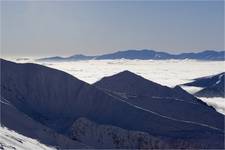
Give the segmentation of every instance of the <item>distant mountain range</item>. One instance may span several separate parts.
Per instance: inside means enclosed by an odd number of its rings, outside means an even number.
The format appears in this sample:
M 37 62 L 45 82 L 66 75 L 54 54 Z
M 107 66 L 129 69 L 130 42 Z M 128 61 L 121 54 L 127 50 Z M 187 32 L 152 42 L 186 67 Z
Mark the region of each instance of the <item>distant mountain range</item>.
M 180 87 L 170 88 L 148 80 L 129 71 L 124 71 L 110 77 L 106 77 L 92 85 L 84 82 L 67 73 L 40 65 L 31 63 L 21 64 L 15 63 L 1 59 L 1 125 L 26 136 L 36 139 L 42 143 L 56 147 L 60 149 L 83 148 L 134 148 L 163 149 L 161 148 L 174 149 L 186 149 L 184 148 L 201 149 L 205 148 L 218 149 L 224 149 L 224 116 L 208 105 L 185 91 Z
M 117 59 L 129 59 L 152 60 L 159 60 L 176 59 L 181 60 L 185 59 L 204 60 L 211 60 L 220 61 L 225 60 L 225 51 L 219 51 L 207 50 L 202 52 L 194 53 L 190 53 L 172 54 L 164 52 L 159 52 L 152 50 L 147 50 L 143 49 L 145 50 L 132 50 L 120 51 L 113 53 L 95 56 L 87 56 L 79 54 L 80 55 L 75 55 L 68 57 L 58 57 L 60 56 L 52 57 L 42 58 L 35 60 L 38 61 L 72 61 L 89 60 L 93 59 L 98 60 Z
M 225 81 L 225 72 L 215 75 L 208 76 L 195 79 L 194 80 L 193 82 L 187 83 L 183 85 L 190 86 L 202 87 L 203 89 L 194 94 L 197 96 L 202 97 L 225 97 L 225 87 L 224 89 Z

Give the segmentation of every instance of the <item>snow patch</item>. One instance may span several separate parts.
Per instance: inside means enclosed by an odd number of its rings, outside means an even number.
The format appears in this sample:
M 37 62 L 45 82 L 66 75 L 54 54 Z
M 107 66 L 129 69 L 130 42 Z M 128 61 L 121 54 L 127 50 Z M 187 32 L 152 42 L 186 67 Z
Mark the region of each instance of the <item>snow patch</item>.
M 182 85 L 181 87 L 186 91 L 191 94 L 193 94 L 203 89 L 202 87 L 188 86 L 186 86 Z
M 0 126 L 0 149 L 15 150 L 29 150 L 33 149 L 40 150 L 55 150 L 55 148 L 46 146 L 47 145 L 42 144 L 36 140 L 29 138 L 17 133 L 14 131 L 8 129 L 8 128 Z

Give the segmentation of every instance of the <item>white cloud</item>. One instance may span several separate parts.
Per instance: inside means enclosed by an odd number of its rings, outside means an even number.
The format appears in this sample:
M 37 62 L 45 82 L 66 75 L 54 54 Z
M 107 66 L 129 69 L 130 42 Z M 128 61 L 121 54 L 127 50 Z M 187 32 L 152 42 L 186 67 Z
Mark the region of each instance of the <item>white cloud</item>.
M 122 59 L 118 60 L 93 60 L 85 61 L 67 62 L 63 62 L 39 63 L 49 67 L 58 69 L 66 72 L 82 80 L 91 84 L 99 80 L 105 76 L 109 76 L 115 74 L 124 70 L 128 70 L 140 75 L 145 78 L 163 85 L 169 86 L 170 87 L 192 81 L 192 79 L 205 76 L 212 75 L 219 73 L 224 72 L 224 61 L 207 61 L 185 60 L 156 60 L 158 61 L 152 60 L 131 60 Z M 225 99 L 221 100 L 222 99 L 214 98 L 210 99 L 200 98 L 204 101 L 215 108 L 220 112 L 225 114 Z M 202 88 L 182 86 L 184 89 L 191 93 L 195 93 Z
M 209 106 L 213 106 L 217 111 L 225 115 L 225 98 L 215 97 L 216 98 L 211 98 L 199 97 L 202 101 L 206 102 Z

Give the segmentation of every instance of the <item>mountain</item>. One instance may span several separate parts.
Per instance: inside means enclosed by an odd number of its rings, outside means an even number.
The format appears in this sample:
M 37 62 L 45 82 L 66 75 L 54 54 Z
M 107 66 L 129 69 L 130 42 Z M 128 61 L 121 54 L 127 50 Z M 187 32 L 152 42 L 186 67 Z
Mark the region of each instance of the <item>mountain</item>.
M 224 78 L 225 72 L 221 73 L 214 75 L 207 76 L 194 79 L 193 80 L 195 81 L 187 83 L 186 83 L 182 85 L 188 86 L 203 87 L 203 88 L 207 87 L 212 86 L 217 83 L 220 82 L 224 82 L 222 81 Z
M 224 72 L 216 75 L 214 75 L 208 76 L 195 79 L 194 80 L 193 82 L 187 83 L 183 85 L 190 86 L 202 87 L 203 89 L 194 94 L 197 96 L 202 97 L 225 97 L 224 80 L 225 80 L 224 75 L 225 77 L 225 73 Z
M 99 56 L 96 57 L 97 60 L 112 59 L 123 59 L 121 58 L 128 59 L 139 59 L 143 60 L 154 59 L 158 60 L 165 59 L 169 59 L 173 57 L 172 55 L 164 52 L 158 52 L 151 50 L 129 50 L 125 51 L 121 51 L 109 54 L 107 54 Z
M 36 60 L 39 61 L 70 61 L 87 60 L 96 59 L 96 60 L 115 59 L 131 59 L 150 60 L 159 60 L 176 59 L 181 60 L 185 59 L 204 60 L 215 60 L 220 61 L 225 60 L 225 51 L 219 51 L 207 50 L 202 52 L 194 53 L 187 53 L 175 54 L 171 54 L 164 52 L 156 52 L 158 51 L 143 49 L 145 50 L 132 50 L 120 51 L 113 53 L 103 55 L 93 56 L 78 55 L 74 55 L 69 57 L 57 57 L 41 58 Z
M 50 57 L 38 59 L 35 61 L 64 61 L 66 58 L 58 56 L 53 56 L 55 57 Z
M 74 55 L 67 58 L 67 59 L 72 60 L 88 60 L 93 59 L 96 57 L 94 56 L 87 56 L 80 54 L 76 55 Z
M 185 100 L 186 101 L 193 102 L 197 102 L 201 103 L 201 101 L 199 100 L 195 100 L 197 99 L 180 88 L 176 87 L 176 89 L 172 89 L 166 86 L 163 86 L 159 84 L 152 81 L 146 79 L 127 70 L 124 71 L 118 73 L 118 74 L 107 77 L 102 78 L 101 80 L 93 84 L 95 85 L 95 86 L 113 91 L 120 93 L 131 94 L 129 95 L 137 96 L 142 95 L 140 96 L 155 97 L 168 97 L 181 98 Z
M 225 51 L 219 51 L 207 50 L 202 52 L 196 53 L 184 53 L 176 55 L 175 54 L 175 59 L 188 59 L 203 60 L 225 60 Z
M 96 58 L 93 56 L 87 56 L 80 54 L 76 55 L 75 55 L 68 57 L 59 57 L 61 56 L 50 57 L 38 59 L 35 61 L 54 61 L 52 62 L 57 61 L 73 61 L 88 60 Z
M 13 130 L 22 135 L 33 139 L 36 139 L 42 143 L 46 145 L 50 145 L 52 147 L 65 148 L 69 149 L 74 148 L 88 148 L 87 146 L 77 141 L 74 141 L 67 137 L 63 135 L 58 133 L 51 129 L 45 126 L 31 117 L 17 109 L 11 102 L 6 100 L 1 93 L 1 126 L 7 127 L 8 129 Z M 1 140 L 0 138 L 0 142 L 1 144 Z
M 130 104 L 156 113 L 170 118 L 172 119 L 185 120 L 191 121 L 196 123 L 205 124 L 220 128 L 222 127 L 223 123 L 219 121 L 219 117 L 215 111 L 206 104 L 200 100 L 196 98 L 182 89 L 181 87 L 177 86 L 174 88 L 170 88 L 156 83 L 148 80 L 131 72 L 127 71 L 124 71 L 112 76 L 105 77 L 99 81 L 94 84 L 97 87 L 112 95 L 117 97 Z M 202 115 L 207 112 L 207 117 Z M 212 120 L 213 117 L 216 120 Z M 173 107 L 176 106 L 176 109 Z
M 144 132 L 152 136 L 170 139 L 174 141 L 180 140 L 185 141 L 191 139 L 208 148 L 223 148 L 224 121 L 223 123 L 224 116 L 216 112 L 215 110 L 178 87 L 171 89 L 147 80 L 127 71 L 124 73 L 116 75 L 117 78 L 125 78 L 121 84 L 124 88 L 119 88 L 117 92 L 121 92 L 126 88 L 124 93 L 115 93 L 99 87 L 98 84 L 92 85 L 86 83 L 64 72 L 54 69 L 31 63 L 23 64 L 14 63 L 1 59 L 1 101 L 8 104 L 3 107 L 1 119 L 1 124 L 8 128 L 27 136 L 37 139 L 42 142 L 53 146 L 57 145 L 61 148 L 76 148 L 89 146 L 94 147 L 99 145 L 96 143 L 90 145 L 80 139 L 71 137 L 71 130 L 74 124 L 80 118 L 86 118 L 98 124 L 116 127 L 126 130 L 133 131 Z M 135 91 L 135 89 L 130 90 L 126 83 L 136 89 L 137 93 L 129 93 Z M 117 80 L 111 83 L 115 87 L 119 83 Z M 138 82 L 144 82 L 136 87 Z M 17 119 L 18 125 L 14 124 Z M 101 147 L 108 147 L 106 144 Z M 111 134 L 115 134 L 113 129 Z M 52 140 L 52 136 L 57 138 Z M 90 138 L 89 134 L 86 138 Z M 148 104 L 145 107 L 144 103 Z M 176 149 L 176 146 L 171 147 Z M 150 90 L 143 90 L 146 88 Z
M 225 97 L 224 83 L 224 79 L 223 82 L 221 82 L 212 86 L 208 87 L 205 88 L 195 93 L 194 95 L 200 97 Z

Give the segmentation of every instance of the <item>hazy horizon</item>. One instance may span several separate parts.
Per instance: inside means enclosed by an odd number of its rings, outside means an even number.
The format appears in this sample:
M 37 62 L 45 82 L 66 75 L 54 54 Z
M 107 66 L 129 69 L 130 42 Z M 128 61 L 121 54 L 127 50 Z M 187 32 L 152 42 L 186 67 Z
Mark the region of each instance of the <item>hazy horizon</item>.
M 98 56 L 108 54 L 115 53 L 120 51 L 128 51 L 128 49 L 127 50 L 126 49 L 124 50 L 116 50 L 111 52 L 105 53 L 101 53 L 93 55 L 89 55 L 84 53 L 73 53 L 66 55 L 56 55 L 52 54 L 51 56 L 51 54 L 45 55 L 31 55 L 15 56 L 16 55 L 12 56 L 0 55 L 0 58 L 7 59 L 12 60 L 10 59 L 25 58 L 29 58 L 36 59 L 40 58 L 57 57 L 69 57 L 75 55 L 93 56 Z M 206 51 L 208 50 L 191 51 L 184 52 L 186 51 L 178 52 L 169 51 L 163 50 L 165 51 L 161 50 L 145 49 L 129 49 L 130 50 L 135 50 L 139 51 L 144 50 L 152 50 L 158 52 L 165 52 L 170 54 L 174 54 L 189 53 L 196 53 Z M 212 50 L 218 52 L 225 51 L 225 50 Z
M 50 56 L 68 56 L 76 54 L 93 55 L 112 53 L 120 50 L 139 49 L 147 49 L 167 52 L 175 54 L 185 52 L 198 52 L 206 50 L 224 50 L 224 1 L 144 1 L 140 2 L 134 1 L 126 1 L 122 2 L 116 1 L 104 2 L 58 1 L 1 1 L 1 38 L 1 57 L 26 57 L 33 56 L 37 57 Z

